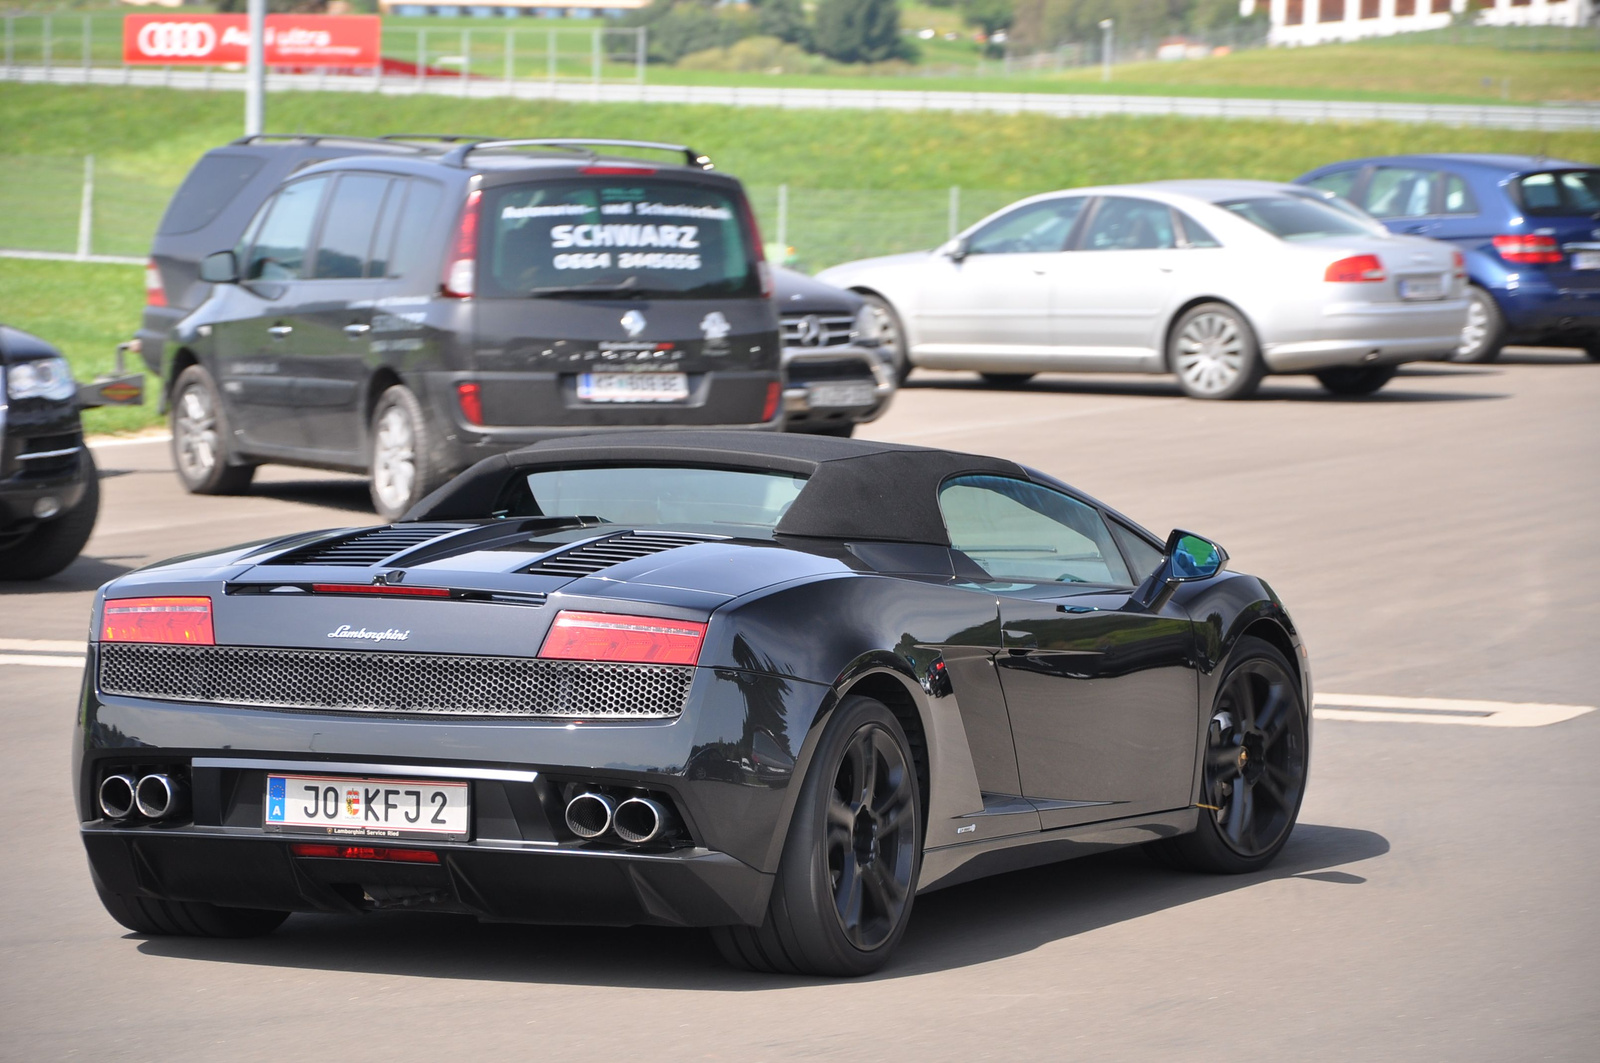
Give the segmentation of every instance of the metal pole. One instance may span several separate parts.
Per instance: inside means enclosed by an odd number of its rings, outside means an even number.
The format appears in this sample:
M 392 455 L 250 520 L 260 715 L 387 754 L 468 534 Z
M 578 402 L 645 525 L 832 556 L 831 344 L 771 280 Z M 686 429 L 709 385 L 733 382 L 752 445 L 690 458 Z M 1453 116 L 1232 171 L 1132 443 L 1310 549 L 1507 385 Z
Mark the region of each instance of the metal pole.
M 461 62 L 460 67 L 461 95 L 466 96 L 470 62 L 470 30 L 463 29 L 461 33 Z
M 82 64 L 85 75 L 84 79 L 87 84 L 89 79 L 88 73 L 91 63 L 91 27 L 90 16 L 86 14 L 82 17 Z
M 1109 82 L 1111 78 L 1112 56 L 1114 26 L 1114 19 L 1108 18 L 1100 21 L 1099 26 L 1103 31 L 1102 54 L 1102 82 Z
M 15 16 L 8 14 L 5 18 L 5 64 L 9 75 L 14 65 L 14 24 Z
M 784 183 L 778 186 L 777 201 L 777 214 L 776 239 L 780 260 L 784 254 L 784 250 L 788 245 L 788 185 Z
M 599 84 L 601 80 L 601 30 L 593 30 L 592 35 L 592 78 L 595 85 Z
M 548 80 L 553 86 L 557 76 L 557 55 L 555 29 L 547 30 L 548 62 Z
M 426 28 L 419 28 L 417 42 L 417 82 L 418 92 L 422 91 L 425 85 L 426 57 Z
M 42 35 L 42 63 L 46 80 L 48 81 L 51 62 L 51 39 L 52 35 L 51 16 L 47 14 L 43 16 Z
M 90 254 L 92 235 L 92 209 L 94 190 L 94 155 L 85 155 L 85 164 L 81 200 L 76 252 L 78 259 L 86 259 Z
M 949 190 L 948 209 L 948 239 L 954 239 L 959 232 L 960 192 L 959 186 L 951 186 Z
M 506 91 L 508 95 L 512 93 L 513 78 L 514 32 L 507 29 L 505 37 L 504 75 Z
M 266 0 L 248 0 L 247 12 L 248 20 L 248 35 L 245 104 L 245 136 L 259 135 L 264 132 L 264 110 L 265 80 L 264 39 Z
M 646 42 L 647 28 L 641 26 L 636 29 L 636 82 L 643 86 L 645 79 L 646 53 L 647 55 Z

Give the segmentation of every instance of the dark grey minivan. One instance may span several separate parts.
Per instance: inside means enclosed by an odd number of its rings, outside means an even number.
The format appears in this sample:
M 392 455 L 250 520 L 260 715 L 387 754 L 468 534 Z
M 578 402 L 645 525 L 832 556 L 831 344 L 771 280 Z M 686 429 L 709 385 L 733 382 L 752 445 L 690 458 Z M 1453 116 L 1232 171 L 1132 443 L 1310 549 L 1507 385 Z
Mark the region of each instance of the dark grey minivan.
M 640 142 L 543 140 L 464 141 L 380 142 L 374 151 L 308 164 L 276 185 L 233 247 L 205 257 L 196 280 L 212 286 L 203 303 L 173 327 L 159 362 L 169 387 L 175 463 L 186 488 L 201 494 L 244 490 L 259 463 L 276 463 L 370 472 L 375 509 L 391 520 L 473 461 L 553 435 L 645 427 L 778 429 L 783 420 L 778 319 L 755 221 L 741 185 L 688 147 Z M 671 151 L 672 163 L 599 153 L 597 147 Z

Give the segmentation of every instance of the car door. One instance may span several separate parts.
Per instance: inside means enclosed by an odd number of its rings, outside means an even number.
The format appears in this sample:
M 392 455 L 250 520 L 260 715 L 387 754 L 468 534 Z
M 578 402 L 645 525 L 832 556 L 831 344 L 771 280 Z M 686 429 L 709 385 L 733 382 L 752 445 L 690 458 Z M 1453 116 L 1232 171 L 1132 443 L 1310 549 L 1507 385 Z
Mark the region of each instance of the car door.
M 1002 649 L 996 661 L 1013 734 L 1021 791 L 1038 809 L 1045 829 L 1183 807 L 1190 801 L 1198 727 L 1193 626 L 1185 613 L 1169 604 L 1152 613 L 1129 602 L 1136 578 L 1097 509 L 1066 494 L 1029 482 L 983 474 L 953 478 L 941 488 L 940 503 L 954 547 L 990 575 L 999 601 Z
M 234 426 L 245 448 L 301 447 L 305 432 L 296 411 L 295 374 L 298 341 L 293 334 L 308 248 L 330 178 L 318 176 L 287 184 L 262 209 L 263 213 L 253 224 L 242 259 L 240 304 L 226 322 L 216 325 L 215 352 L 219 384 L 234 419 Z
M 1432 169 L 1408 166 L 1384 165 L 1375 167 L 1361 192 L 1361 205 L 1393 232 L 1415 235 L 1435 235 L 1441 220 L 1440 215 L 1444 174 Z
M 914 311 L 917 356 L 921 364 L 938 365 L 938 355 L 979 353 L 1014 354 L 1045 350 L 1051 342 L 1050 276 L 1086 198 L 1069 196 L 1025 203 L 991 220 L 967 236 L 959 254 L 937 253 L 929 259 Z
M 373 305 L 380 283 L 372 277 L 376 257 L 373 250 L 385 211 L 391 209 L 393 179 L 381 174 L 351 172 L 340 175 L 331 193 L 308 264 L 307 277 L 298 284 L 290 358 L 296 404 L 303 427 L 303 445 L 353 458 L 362 450 L 364 435 L 360 400 L 370 358 Z
M 1054 343 L 1096 361 L 1089 368 L 1117 368 L 1121 362 L 1132 368 L 1159 356 L 1159 334 L 1173 296 L 1180 256 L 1178 231 L 1172 209 L 1162 202 L 1125 196 L 1101 197 L 1051 279 Z

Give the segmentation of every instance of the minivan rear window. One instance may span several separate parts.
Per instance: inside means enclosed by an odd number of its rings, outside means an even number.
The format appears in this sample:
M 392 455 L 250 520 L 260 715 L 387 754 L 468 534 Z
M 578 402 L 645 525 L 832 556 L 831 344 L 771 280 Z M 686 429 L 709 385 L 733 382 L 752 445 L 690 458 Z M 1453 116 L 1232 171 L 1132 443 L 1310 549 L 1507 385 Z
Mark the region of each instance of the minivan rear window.
M 1600 211 L 1600 170 L 1565 170 L 1525 175 L 1517 181 L 1518 198 L 1526 215 L 1540 216 L 1593 215 Z
M 159 226 L 158 235 L 178 235 L 197 231 L 209 224 L 220 214 L 262 167 L 264 160 L 253 155 L 206 155 L 196 164 L 171 200 Z
M 483 297 L 615 295 L 619 297 L 700 298 L 759 295 L 761 283 L 742 201 L 724 189 L 656 178 L 626 176 L 533 182 L 485 189 L 480 225 L 479 286 Z

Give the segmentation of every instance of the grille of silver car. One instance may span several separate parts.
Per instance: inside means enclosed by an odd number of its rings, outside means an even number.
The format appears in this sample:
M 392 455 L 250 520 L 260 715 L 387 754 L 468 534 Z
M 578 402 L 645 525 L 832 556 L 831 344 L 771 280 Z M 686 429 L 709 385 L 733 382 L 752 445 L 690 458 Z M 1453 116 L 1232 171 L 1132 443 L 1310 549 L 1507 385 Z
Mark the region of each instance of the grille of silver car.
M 357 652 L 221 646 L 179 646 L 133 643 L 104 643 L 99 648 L 99 687 L 106 693 L 165 700 L 284 709 L 431 715 L 502 717 L 664 718 L 680 715 L 695 671 L 693 667 L 391 652 Z
M 855 326 L 855 318 L 851 316 L 787 315 L 781 318 L 782 343 L 787 347 L 824 347 L 845 345 L 850 343 Z

